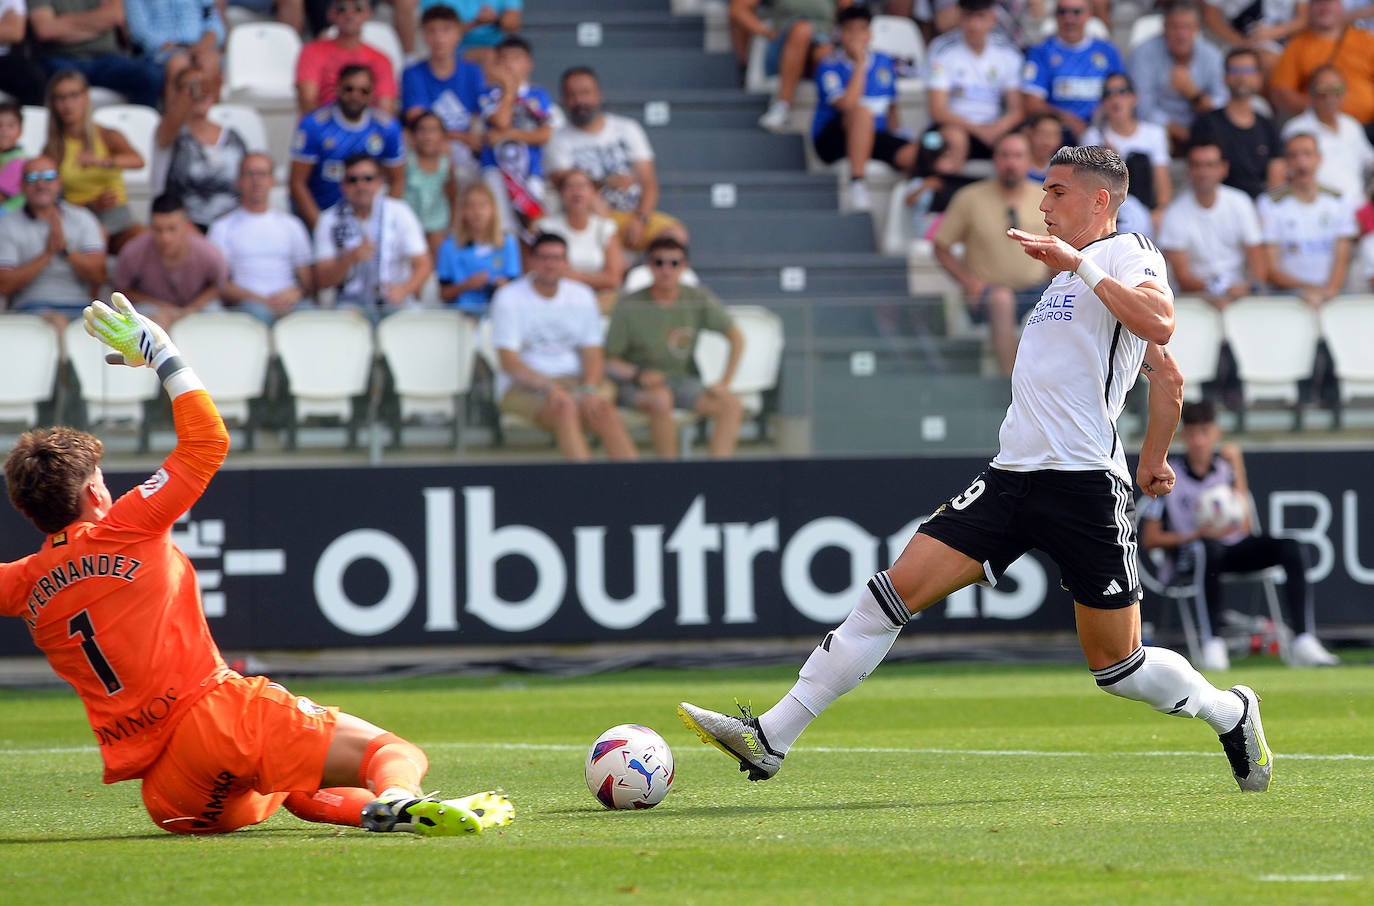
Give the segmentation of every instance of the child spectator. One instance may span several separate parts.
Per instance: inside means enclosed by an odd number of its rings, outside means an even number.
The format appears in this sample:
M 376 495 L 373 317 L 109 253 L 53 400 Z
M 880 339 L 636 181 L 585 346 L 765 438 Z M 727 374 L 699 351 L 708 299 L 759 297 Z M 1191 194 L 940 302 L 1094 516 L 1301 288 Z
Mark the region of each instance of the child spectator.
M 410 205 L 425 232 L 432 256 L 436 256 L 452 222 L 452 212 L 457 193 L 457 187 L 447 149 L 442 122 L 433 112 L 423 112 L 409 121 L 408 126 L 412 147 L 407 159 L 404 200 Z
M 480 116 L 480 98 L 486 83 L 481 67 L 457 57 L 457 49 L 462 33 L 457 13 L 449 6 L 437 5 L 425 10 L 421 18 L 422 37 L 429 51 L 429 58 L 409 65 L 402 75 L 402 108 L 407 119 L 428 110 L 440 118 L 449 141 L 456 179 L 462 185 L 477 177 L 478 165 L 475 154 L 481 150 L 483 139 L 475 125 Z
M 481 105 L 486 127 L 481 157 L 484 178 L 491 184 L 501 207 L 502 218 L 507 227 L 515 227 L 517 218 L 526 227 L 543 215 L 544 182 L 542 156 L 543 148 L 552 135 L 551 114 L 554 105 L 546 89 L 528 83 L 534 66 L 530 45 L 518 36 L 510 35 L 498 45 L 491 71 L 493 82 L 482 96 Z
M 426 12 L 442 7 L 453 11 L 462 28 L 462 39 L 460 50 L 467 59 L 485 66 L 493 59 L 492 48 L 499 46 L 503 38 L 521 30 L 523 0 L 421 0 L 421 6 Z
M 911 171 L 916 159 L 916 144 L 897 134 L 897 101 L 894 64 L 891 58 L 870 48 L 872 14 L 863 6 L 851 6 L 840 11 L 836 18 L 839 29 L 838 48 L 817 66 L 816 75 L 819 97 L 812 125 L 812 138 L 817 154 L 827 165 L 848 157 L 851 178 L 849 209 L 856 212 L 868 211 L 871 205 L 864 177 L 869 159 L 877 159 L 900 171 Z
M 22 133 L 22 108 L 11 101 L 2 101 L 0 105 L 0 214 L 18 210 L 24 203 L 21 186 L 25 152 L 18 144 Z
M 454 236 L 445 239 L 439 249 L 438 274 L 441 298 L 451 306 L 475 318 L 485 317 L 495 290 L 522 275 L 520 247 L 514 235 L 502 230 L 494 194 L 485 183 L 479 182 L 468 185 L 461 194 Z

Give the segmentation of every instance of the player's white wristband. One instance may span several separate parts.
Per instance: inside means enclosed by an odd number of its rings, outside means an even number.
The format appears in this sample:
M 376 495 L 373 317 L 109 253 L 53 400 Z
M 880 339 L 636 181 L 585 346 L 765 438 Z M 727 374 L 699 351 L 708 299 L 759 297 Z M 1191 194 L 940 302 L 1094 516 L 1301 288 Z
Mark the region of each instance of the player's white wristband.
M 1108 276 L 1099 266 L 1085 256 L 1076 270 L 1076 274 L 1086 283 L 1090 290 L 1095 290 L 1099 282 Z

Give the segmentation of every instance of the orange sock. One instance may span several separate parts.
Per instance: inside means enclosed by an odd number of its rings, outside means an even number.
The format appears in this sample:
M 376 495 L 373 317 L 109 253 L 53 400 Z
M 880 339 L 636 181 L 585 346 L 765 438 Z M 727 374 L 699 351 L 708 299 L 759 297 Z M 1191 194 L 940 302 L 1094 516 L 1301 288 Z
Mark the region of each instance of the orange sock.
M 420 782 L 428 768 L 428 759 L 420 748 L 394 734 L 384 733 L 371 740 L 364 753 L 359 770 L 359 784 L 376 793 L 381 793 L 390 789 L 402 789 L 416 793 L 420 793 Z
M 354 827 L 361 827 L 361 812 L 364 806 L 375 798 L 371 792 L 365 789 L 350 787 L 324 788 L 313 794 L 298 792 L 291 793 L 284 802 L 285 807 L 295 816 L 308 821 Z

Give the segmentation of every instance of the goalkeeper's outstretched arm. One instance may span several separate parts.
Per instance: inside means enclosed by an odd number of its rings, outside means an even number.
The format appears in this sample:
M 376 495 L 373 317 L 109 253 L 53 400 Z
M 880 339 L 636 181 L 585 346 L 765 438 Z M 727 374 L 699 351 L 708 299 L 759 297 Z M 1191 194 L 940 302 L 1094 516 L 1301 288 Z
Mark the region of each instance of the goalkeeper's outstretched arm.
M 166 463 L 197 486 L 197 493 L 203 490 L 228 455 L 229 437 L 223 421 L 202 382 L 161 327 L 136 311 L 125 295 L 116 291 L 109 305 L 97 300 L 86 308 L 83 315 L 87 332 L 112 350 L 106 357 L 111 364 L 150 368 L 155 371 L 172 401 L 174 422 L 178 441 Z

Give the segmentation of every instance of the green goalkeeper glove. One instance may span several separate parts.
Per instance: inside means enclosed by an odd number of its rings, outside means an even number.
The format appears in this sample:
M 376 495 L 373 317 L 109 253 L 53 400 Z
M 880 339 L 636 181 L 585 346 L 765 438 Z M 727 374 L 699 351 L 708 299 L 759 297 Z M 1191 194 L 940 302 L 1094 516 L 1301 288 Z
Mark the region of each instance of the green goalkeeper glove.
M 123 293 L 114 292 L 109 306 L 98 300 L 92 302 L 82 313 L 86 332 L 115 351 L 106 355 L 107 362 L 135 367 L 146 366 L 154 369 L 164 381 L 172 372 L 183 367 L 177 350 L 164 330 L 149 318 L 138 313 Z

